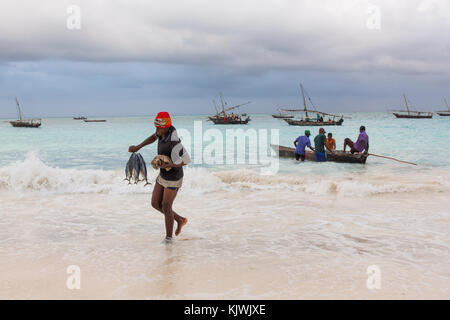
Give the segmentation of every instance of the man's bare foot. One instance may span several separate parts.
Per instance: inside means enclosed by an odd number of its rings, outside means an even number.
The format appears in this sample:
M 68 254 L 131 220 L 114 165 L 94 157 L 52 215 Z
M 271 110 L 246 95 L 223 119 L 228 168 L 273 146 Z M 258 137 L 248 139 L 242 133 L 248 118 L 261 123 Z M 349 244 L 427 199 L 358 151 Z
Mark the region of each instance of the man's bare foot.
M 178 223 L 177 228 L 175 232 L 175 235 L 178 236 L 181 232 L 182 228 L 188 221 L 187 217 L 186 219 L 185 217 L 182 222 Z

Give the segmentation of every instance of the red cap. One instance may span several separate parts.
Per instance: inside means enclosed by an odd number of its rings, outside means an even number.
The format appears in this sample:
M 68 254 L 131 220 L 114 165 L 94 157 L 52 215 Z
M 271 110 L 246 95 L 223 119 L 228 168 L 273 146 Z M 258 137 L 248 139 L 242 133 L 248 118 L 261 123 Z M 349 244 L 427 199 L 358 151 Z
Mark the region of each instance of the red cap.
M 169 128 L 171 125 L 171 120 L 170 116 L 168 112 L 159 112 L 155 118 L 154 123 L 155 127 L 160 128 Z

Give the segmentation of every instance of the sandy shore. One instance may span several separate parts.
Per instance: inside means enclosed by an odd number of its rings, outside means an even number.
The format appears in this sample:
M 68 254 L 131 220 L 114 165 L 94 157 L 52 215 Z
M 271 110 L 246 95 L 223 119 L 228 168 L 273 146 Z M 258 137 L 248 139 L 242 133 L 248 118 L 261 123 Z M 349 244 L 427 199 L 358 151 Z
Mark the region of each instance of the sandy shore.
M 0 237 L 0 298 L 5 299 L 316 299 L 450 299 L 449 240 L 448 228 L 450 200 L 445 194 L 427 193 L 388 194 L 357 198 L 311 195 L 289 191 L 278 193 L 275 201 L 270 190 L 247 190 L 243 187 L 222 192 L 219 199 L 216 193 L 205 193 L 196 197 L 181 193 L 175 203 L 175 210 L 188 217 L 190 222 L 173 245 L 160 244 L 165 234 L 163 216 L 150 208 L 150 194 L 114 195 L 109 194 L 53 195 L 44 197 L 40 194 L 21 196 L 11 194 L 0 199 L 0 206 L 6 209 L 2 217 Z M 70 264 L 81 268 L 81 290 L 69 290 L 66 285 L 68 275 L 65 271 Z M 367 289 L 367 267 L 376 264 L 381 270 L 381 289 Z

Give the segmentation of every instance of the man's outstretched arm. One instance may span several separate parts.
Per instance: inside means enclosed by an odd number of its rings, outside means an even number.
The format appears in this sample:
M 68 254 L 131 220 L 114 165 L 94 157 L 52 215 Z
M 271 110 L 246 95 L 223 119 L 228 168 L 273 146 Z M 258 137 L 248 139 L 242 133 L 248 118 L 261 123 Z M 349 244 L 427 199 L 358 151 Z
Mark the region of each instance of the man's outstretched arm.
M 136 152 L 142 148 L 143 147 L 147 145 L 151 144 L 157 140 L 157 137 L 155 132 L 154 134 L 149 137 L 142 142 L 142 143 L 137 146 L 130 146 L 128 150 L 130 152 Z

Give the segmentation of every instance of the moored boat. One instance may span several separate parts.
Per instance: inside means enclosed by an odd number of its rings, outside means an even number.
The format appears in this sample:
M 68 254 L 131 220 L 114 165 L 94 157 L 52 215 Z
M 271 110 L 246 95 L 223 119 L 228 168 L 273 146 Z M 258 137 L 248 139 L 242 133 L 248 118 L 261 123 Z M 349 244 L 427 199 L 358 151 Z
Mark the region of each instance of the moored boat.
M 403 94 L 404 99 L 407 111 L 399 110 L 397 112 L 393 112 L 393 113 L 396 118 L 407 119 L 431 119 L 432 117 L 432 112 L 420 111 L 411 111 L 409 108 L 408 101 L 405 94 Z M 404 112 L 402 113 L 397 113 L 399 112 Z
M 327 161 L 333 162 L 346 163 L 354 163 L 365 164 L 368 156 L 364 154 L 358 153 L 352 154 L 349 152 L 344 152 L 339 150 L 334 152 L 335 153 L 326 152 Z M 271 144 L 271 148 L 282 158 L 295 158 L 295 148 L 293 148 Z M 305 149 L 305 159 L 309 161 L 315 161 L 315 156 L 314 152 Z
M 306 121 L 302 119 L 301 120 L 287 119 L 282 119 L 285 121 L 290 125 L 299 126 L 341 126 L 344 120 L 343 119 L 339 119 L 338 121 L 333 120 L 325 121 Z
M 215 101 L 213 99 L 213 103 L 217 113 L 213 116 L 208 116 L 208 119 L 215 124 L 233 125 L 246 124 L 252 119 L 246 114 L 239 115 L 239 114 L 234 115 L 234 113 L 230 116 L 227 112 L 238 108 L 245 105 L 249 104 L 251 102 L 248 102 L 231 107 L 225 108 L 226 102 L 223 101 L 222 93 L 219 94 L 220 98 L 222 107 L 222 111 L 218 111 Z
M 444 99 L 444 100 L 448 110 L 440 111 L 435 112 L 440 116 L 450 116 L 450 108 L 445 98 Z
M 308 95 L 308 99 L 315 110 L 311 110 L 307 108 L 306 100 L 305 95 L 304 88 L 300 82 L 300 87 L 302 95 L 304 108 L 302 109 L 291 109 L 279 108 L 280 112 L 299 112 L 304 114 L 304 118 L 300 119 L 284 118 L 282 119 L 290 125 L 297 126 L 340 126 L 344 121 L 344 117 L 319 111 L 315 107 L 310 97 Z M 318 116 L 315 118 L 310 118 L 310 114 L 314 114 Z
M 41 126 L 41 119 L 25 119 L 23 118 L 19 103 L 17 97 L 15 97 L 16 104 L 18 109 L 19 119 L 17 120 L 9 121 L 12 126 L 15 127 L 22 127 L 37 128 Z
M 105 122 L 108 120 L 100 120 L 102 119 L 96 120 L 91 120 L 85 119 L 82 121 L 87 122 Z
M 294 115 L 288 114 L 283 114 L 282 110 L 278 107 L 278 114 L 272 114 L 272 117 L 278 119 L 290 119 L 294 118 Z

